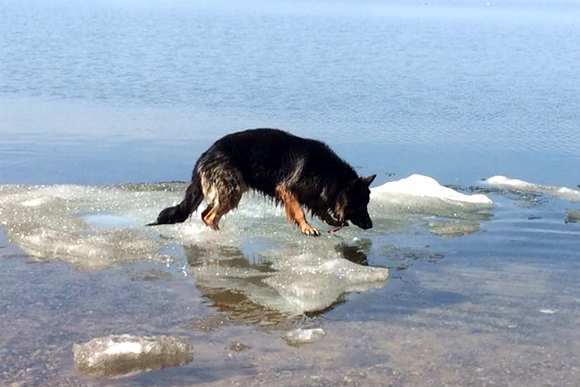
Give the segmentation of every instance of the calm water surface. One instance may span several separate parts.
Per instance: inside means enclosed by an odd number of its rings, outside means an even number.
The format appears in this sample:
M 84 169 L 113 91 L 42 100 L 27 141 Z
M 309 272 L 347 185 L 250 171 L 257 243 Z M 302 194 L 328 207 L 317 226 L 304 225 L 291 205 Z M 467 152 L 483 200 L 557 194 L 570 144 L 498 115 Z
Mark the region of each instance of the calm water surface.
M 318 1 L 228 2 L 144 1 L 57 1 L 0 1 L 0 374 L 0 385 L 29 386 L 228 386 L 232 385 L 491 386 L 576 386 L 580 384 L 579 224 L 563 222 L 567 211 L 580 209 L 580 204 L 537 193 L 492 189 L 480 179 L 499 174 L 540 184 L 576 188 L 580 183 L 580 48 L 580 5 L 574 1 Z M 169 191 L 155 182 L 188 180 L 194 161 L 214 140 L 227 133 L 249 127 L 279 127 L 327 142 L 362 174 L 378 173 L 377 185 L 419 172 L 466 193 L 486 193 L 498 206 L 484 214 L 443 218 L 434 213 L 376 214 L 375 229 L 364 233 L 354 228 L 313 242 L 296 235 L 275 209 L 255 198 L 227 219 L 226 229 L 217 237 L 200 228 L 197 217 L 187 225 L 152 235 L 138 226 L 181 195 L 181 187 Z M 321 312 L 292 315 L 264 305 L 263 298 L 273 296 L 254 279 L 240 279 L 239 272 L 272 273 L 282 258 L 337 255 L 366 266 L 390 268 L 390 279 L 382 286 L 347 292 Z M 115 333 L 175 335 L 188 338 L 196 347 L 195 361 L 189 365 L 116 379 L 96 379 L 78 373 L 72 363 L 72 343 Z M 327 335 L 315 344 L 292 348 L 280 337 L 291 328 L 321 326 Z M 461 236 L 440 235 L 431 227 L 434 221 L 474 222 L 477 227 Z M 207 273 L 214 261 L 238 274 L 225 278 Z M 160 248 L 159 259 L 148 256 Z

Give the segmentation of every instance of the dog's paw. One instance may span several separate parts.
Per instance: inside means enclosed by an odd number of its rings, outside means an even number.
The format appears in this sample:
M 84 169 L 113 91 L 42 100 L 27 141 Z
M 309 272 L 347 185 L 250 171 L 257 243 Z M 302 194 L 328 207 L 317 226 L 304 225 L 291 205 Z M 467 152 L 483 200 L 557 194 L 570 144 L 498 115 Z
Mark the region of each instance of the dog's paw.
M 317 229 L 307 224 L 300 226 L 300 231 L 304 234 L 311 236 L 319 236 L 320 234 L 320 233 Z

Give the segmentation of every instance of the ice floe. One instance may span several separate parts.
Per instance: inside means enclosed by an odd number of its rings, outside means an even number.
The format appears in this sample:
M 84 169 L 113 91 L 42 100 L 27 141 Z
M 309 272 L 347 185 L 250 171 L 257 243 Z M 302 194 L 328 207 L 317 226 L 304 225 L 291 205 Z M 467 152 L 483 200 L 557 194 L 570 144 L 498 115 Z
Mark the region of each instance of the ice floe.
M 84 343 L 75 344 L 73 348 L 75 365 L 79 371 L 91 375 L 98 376 L 117 377 L 144 371 L 158 370 L 163 368 L 185 364 L 193 361 L 193 346 L 187 342 L 179 338 L 168 336 L 142 336 L 124 335 L 112 335 L 93 339 Z
M 195 277 L 195 284 L 207 298 L 222 302 L 219 292 L 234 292 L 260 308 L 267 308 L 286 314 L 298 314 L 323 310 L 344 299 L 345 294 L 378 288 L 385 285 L 389 275 L 387 268 L 367 266 L 349 261 L 337 246 L 361 235 L 379 234 L 388 230 L 391 214 L 419 214 L 431 232 L 443 236 L 457 236 L 478 230 L 477 218 L 472 215 L 493 208 L 493 202 L 483 195 L 466 195 L 440 185 L 434 179 L 414 174 L 408 178 L 372 189 L 369 209 L 372 217 L 379 220 L 375 229 L 364 231 L 354 226 L 346 227 L 338 233 L 314 238 L 307 238 L 286 222 L 283 209 L 256 195 L 246 195 L 238 209 L 226 215 L 222 221 L 222 231 L 216 232 L 205 227 L 196 212 L 186 223 L 159 227 L 144 227 L 165 207 L 182 199 L 185 183 L 129 184 L 103 187 L 68 185 L 38 186 L 8 185 L 0 186 L 0 221 L 12 243 L 39 260 L 61 260 L 85 269 L 98 270 L 117 265 L 146 261 L 165 264 L 170 271 Z M 226 305 L 224 309 L 235 310 L 237 305 Z
M 537 184 L 521 180 L 497 175 L 499 176 L 494 176 L 484 179 L 486 183 L 496 188 L 517 191 L 533 192 L 536 193 L 545 194 L 554 197 L 572 202 L 580 202 L 580 190 L 564 187 L 545 185 Z

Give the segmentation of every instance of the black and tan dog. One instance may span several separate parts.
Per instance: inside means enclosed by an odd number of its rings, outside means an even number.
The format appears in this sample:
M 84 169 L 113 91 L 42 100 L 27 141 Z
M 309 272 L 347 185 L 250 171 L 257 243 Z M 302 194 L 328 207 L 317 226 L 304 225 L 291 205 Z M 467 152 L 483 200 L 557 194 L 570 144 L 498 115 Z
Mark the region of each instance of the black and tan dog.
M 230 134 L 216 141 L 196 162 L 192 175 L 192 182 L 187 188 L 184 200 L 178 205 L 164 209 L 158 216 L 157 221 L 149 225 L 170 224 L 185 221 L 206 197 L 210 203 L 201 215 L 204 224 L 217 231 L 220 218 L 229 211 L 236 208 L 244 192 L 252 189 L 283 203 L 288 221 L 296 224 L 302 233 L 316 236 L 320 233 L 306 221 L 301 205 L 305 206 L 312 214 L 333 226 L 344 226 L 349 221 L 364 229 L 372 228 L 372 223 L 367 210 L 370 192 L 369 186 L 376 176 L 359 177 L 351 166 L 339 157 L 325 144 L 319 141 L 301 138 L 277 129 L 253 129 Z

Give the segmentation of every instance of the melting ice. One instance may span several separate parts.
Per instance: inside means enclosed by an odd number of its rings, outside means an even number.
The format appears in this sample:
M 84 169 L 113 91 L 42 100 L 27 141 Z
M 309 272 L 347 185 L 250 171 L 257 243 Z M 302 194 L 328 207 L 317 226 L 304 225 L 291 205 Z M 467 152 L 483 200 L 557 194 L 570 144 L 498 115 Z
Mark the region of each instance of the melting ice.
M 485 179 L 485 182 L 490 185 L 497 188 L 518 191 L 524 191 L 545 194 L 561 199 L 570 201 L 571 202 L 580 202 L 580 190 L 564 187 L 544 185 L 537 184 L 517 179 L 510 178 L 503 176 L 493 176 Z
M 468 196 L 444 187 L 428 177 L 414 175 L 408 178 L 372 189 L 369 210 L 377 228 L 364 231 L 353 226 L 344 228 L 338 235 L 326 235 L 316 238 L 302 236 L 293 226 L 287 224 L 282 209 L 259 197 L 248 195 L 243 199 L 239 208 L 224 217 L 220 233 L 207 229 L 196 214 L 183 224 L 154 227 L 142 226 L 155 218 L 160 210 L 181 200 L 185 187 L 183 183 L 151 184 L 134 184 L 100 187 L 66 185 L 42 186 L 0 185 L 0 219 L 11 241 L 29 254 L 41 260 L 63 260 L 85 269 L 98 270 L 117 265 L 140 261 L 172 263 L 196 279 L 196 284 L 209 299 L 224 290 L 244 294 L 251 303 L 285 313 L 295 314 L 327 308 L 349 292 L 358 292 L 384 286 L 388 277 L 388 269 L 363 265 L 347 260 L 337 246 L 357 239 L 388 232 L 388 219 L 407 214 L 421 214 L 431 218 L 427 223 L 430 230 L 439 235 L 452 236 L 477 230 L 477 212 L 493 208 L 493 203 L 483 195 Z
M 369 207 L 372 218 L 391 217 L 407 217 L 411 214 L 424 215 L 430 216 L 427 222 L 427 226 L 431 232 L 437 235 L 448 237 L 459 236 L 479 231 L 479 221 L 488 218 L 488 213 L 496 205 L 486 196 L 481 194 L 467 195 L 440 185 L 435 179 L 425 176 L 415 174 L 397 181 L 389 182 L 371 189 L 371 200 Z

